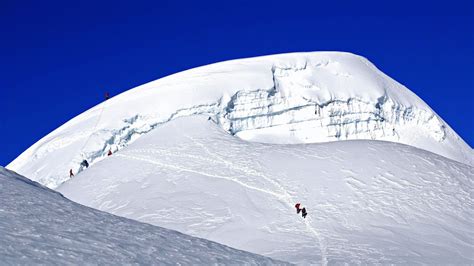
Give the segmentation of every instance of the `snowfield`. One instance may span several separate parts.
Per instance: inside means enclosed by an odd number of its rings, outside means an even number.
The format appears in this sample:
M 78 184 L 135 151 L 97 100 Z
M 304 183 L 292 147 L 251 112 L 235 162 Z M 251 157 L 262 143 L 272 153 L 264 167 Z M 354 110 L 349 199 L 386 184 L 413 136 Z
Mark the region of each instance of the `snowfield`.
M 470 165 L 474 162 L 472 149 L 437 115 L 419 98 L 405 87 L 384 74 L 364 58 L 349 53 L 327 52 L 314 52 L 277 55 L 229 61 L 196 68 L 160 79 L 127 91 L 79 115 L 37 142 L 6 167 L 11 169 L 51 188 L 55 188 L 70 178 L 68 174 L 70 168 L 76 173 L 81 171 L 79 164 L 84 158 L 93 164 L 104 158 L 109 150 L 117 151 L 131 143 L 142 135 L 167 122 L 179 117 L 198 114 L 212 116 L 224 130 L 245 140 L 259 142 L 285 144 L 310 143 L 357 139 L 387 140 L 421 148 Z
M 285 264 L 285 263 L 242 251 L 237 250 L 209 241 L 185 235 L 177 232 L 119 217 L 89 208 L 70 201 L 61 195 L 23 177 L 0 167 L 0 260 L 2 265 L 121 265 L 128 264 L 151 265 L 205 265 L 218 264 L 222 265 L 237 264 L 262 265 Z
M 338 263 L 399 264 L 474 264 L 474 211 L 473 207 L 474 171 L 472 167 L 414 147 L 382 141 L 348 141 L 317 144 L 283 145 L 245 142 L 228 134 L 219 126 L 205 117 L 194 117 L 175 119 L 155 129 L 119 152 L 96 164 L 59 187 L 59 191 L 73 200 L 97 209 L 215 241 L 236 248 L 295 263 L 334 264 Z M 294 206 L 297 201 L 306 207 L 309 213 L 306 219 L 296 214 Z

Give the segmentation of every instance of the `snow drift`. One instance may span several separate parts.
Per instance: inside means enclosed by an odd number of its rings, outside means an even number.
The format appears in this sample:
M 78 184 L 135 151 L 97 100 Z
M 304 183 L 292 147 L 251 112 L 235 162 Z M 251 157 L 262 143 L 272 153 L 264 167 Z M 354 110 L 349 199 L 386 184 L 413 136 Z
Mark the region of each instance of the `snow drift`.
M 384 74 L 364 58 L 348 53 L 326 52 L 314 52 L 277 55 L 229 61 L 192 69 L 154 81 L 130 90 L 96 106 L 71 120 L 36 143 L 6 167 L 54 189 L 68 179 L 68 171 L 72 168 L 74 172 L 81 171 L 79 164 L 84 158 L 93 164 L 104 158 L 109 150 L 116 151 L 128 145 L 142 135 L 178 117 L 200 114 L 210 116 L 227 132 L 248 141 L 283 144 L 314 143 L 342 140 L 361 139 L 384 140 L 407 144 L 430 151 L 472 166 L 473 160 L 471 148 L 437 115 L 419 98 L 405 87 Z
M 0 167 L 0 256 L 2 265 L 29 265 L 34 264 L 55 265 L 62 264 L 111 265 L 136 264 L 187 265 L 236 264 L 261 265 L 286 264 L 265 257 L 234 249 L 209 241 L 185 235 L 177 232 L 119 217 L 83 206 L 69 201 L 60 194 L 43 187 L 37 183 Z
M 204 117 L 193 116 L 174 120 L 157 128 L 108 158 L 99 162 L 58 188 L 61 193 L 82 204 L 118 215 L 180 231 L 247 251 L 295 263 L 308 264 L 398 264 L 402 265 L 425 264 L 474 264 L 474 201 L 472 192 L 474 188 L 474 168 L 427 151 L 396 143 L 364 140 L 311 144 L 284 145 L 246 142 L 229 135 L 218 125 Z M 294 206 L 297 201 L 306 207 L 309 213 L 306 219 L 296 214 Z

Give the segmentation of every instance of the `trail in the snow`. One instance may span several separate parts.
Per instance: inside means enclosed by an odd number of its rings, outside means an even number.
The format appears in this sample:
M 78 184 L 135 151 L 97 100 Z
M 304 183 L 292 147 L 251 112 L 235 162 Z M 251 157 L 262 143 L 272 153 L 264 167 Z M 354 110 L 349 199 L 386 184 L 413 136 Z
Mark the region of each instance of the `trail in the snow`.
M 104 101 L 102 104 L 100 112 L 94 125 L 91 132 L 94 132 L 88 136 L 85 141 L 81 148 L 79 149 L 79 153 L 78 153 L 81 158 L 81 162 L 84 159 L 89 159 L 89 164 L 92 165 L 92 162 L 94 158 L 87 158 L 87 157 L 84 153 L 86 147 L 90 140 L 97 128 L 102 118 L 102 116 L 104 112 L 107 101 Z M 84 170 L 81 166 L 77 171 L 76 175 L 83 171 Z
M 276 197 L 281 198 L 281 195 L 268 190 L 262 189 L 242 182 L 236 178 L 233 178 L 225 176 L 210 174 L 205 172 L 192 169 L 188 169 L 184 167 L 168 164 L 163 163 L 158 161 L 147 158 L 136 156 L 121 154 L 117 154 L 116 156 L 129 159 L 138 160 L 157 165 L 162 167 L 171 169 L 176 170 L 179 172 L 188 172 L 197 174 L 205 176 L 228 180 L 234 182 L 243 186 L 249 189 L 256 190 Z
M 208 155 L 224 163 L 228 167 L 233 169 L 240 170 L 251 175 L 257 176 L 262 178 L 269 182 L 279 189 L 283 193 L 283 197 L 279 196 L 278 199 L 282 200 L 292 209 L 294 202 L 296 202 L 288 192 L 286 188 L 276 181 L 261 172 L 255 170 L 244 166 L 240 166 L 233 163 L 229 161 L 224 159 L 222 156 L 218 156 L 214 153 L 210 152 L 208 148 L 203 144 L 199 142 L 195 139 L 189 136 L 184 136 L 191 140 L 195 144 L 203 149 L 206 153 Z M 327 265 L 327 247 L 325 241 L 321 235 L 311 224 L 311 219 L 308 218 L 305 222 L 306 228 L 315 236 L 318 241 L 321 255 L 321 261 L 322 265 Z
M 101 110 L 92 130 L 92 132 L 95 132 L 96 129 L 101 120 L 102 116 L 103 113 L 105 108 L 106 102 L 103 102 Z M 90 140 L 90 139 L 93 134 L 91 134 L 86 140 L 80 150 L 80 151 L 81 156 L 84 149 Z
M 211 160 L 203 158 L 202 156 L 195 156 L 188 154 L 179 154 L 175 153 L 174 155 L 186 158 L 204 160 L 210 162 L 216 162 L 224 164 L 227 168 L 245 173 L 247 175 L 255 176 L 263 179 L 275 187 L 276 191 L 262 188 L 249 184 L 241 180 L 237 177 L 226 176 L 213 174 L 207 172 L 174 165 L 143 157 L 143 156 L 123 154 L 120 153 L 115 156 L 129 159 L 138 160 L 157 165 L 166 168 L 193 173 L 209 177 L 228 180 L 236 183 L 248 189 L 250 189 L 273 196 L 290 208 L 292 208 L 295 201 L 287 189 L 279 183 L 261 172 L 255 170 L 248 167 L 242 166 L 225 159 L 223 157 L 209 151 L 207 147 L 195 139 L 189 136 L 185 136 L 191 141 L 202 149 Z M 321 265 L 327 265 L 327 246 L 325 240 L 317 230 L 312 225 L 312 221 L 309 217 L 304 220 L 306 229 L 317 239 L 321 255 Z M 145 153 L 149 152 L 156 153 L 161 153 L 169 155 L 170 151 L 146 150 L 136 150 L 133 152 Z

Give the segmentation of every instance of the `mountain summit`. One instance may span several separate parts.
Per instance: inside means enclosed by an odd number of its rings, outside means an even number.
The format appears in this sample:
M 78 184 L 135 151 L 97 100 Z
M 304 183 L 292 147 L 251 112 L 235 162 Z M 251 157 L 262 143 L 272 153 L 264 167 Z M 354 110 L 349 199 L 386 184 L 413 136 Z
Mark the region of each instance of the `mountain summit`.
M 80 172 L 80 162 L 85 159 L 92 164 L 106 157 L 109 150 L 116 152 L 153 129 L 178 117 L 201 114 L 211 117 L 223 130 L 244 140 L 267 143 L 284 144 L 313 143 L 360 139 L 383 140 L 401 143 L 421 148 L 469 165 L 473 164 L 472 150 L 426 103 L 405 87 L 380 71 L 365 58 L 348 53 L 334 52 L 313 52 L 284 54 L 228 61 L 200 67 L 179 73 L 148 83 L 125 92 L 102 103 L 79 115 L 38 141 L 6 167 L 54 189 L 69 178 L 68 171 Z

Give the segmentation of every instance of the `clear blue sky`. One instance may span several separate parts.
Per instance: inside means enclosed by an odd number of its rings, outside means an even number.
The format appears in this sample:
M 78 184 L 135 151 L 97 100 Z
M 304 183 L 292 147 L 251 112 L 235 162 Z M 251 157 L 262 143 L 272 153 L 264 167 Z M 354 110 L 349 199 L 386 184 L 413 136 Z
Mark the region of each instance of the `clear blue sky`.
M 114 95 L 141 84 L 179 71 L 223 60 L 287 52 L 331 50 L 351 52 L 365 56 L 386 73 L 408 87 L 424 100 L 473 147 L 474 142 L 473 101 L 474 80 L 473 9 L 472 1 L 372 1 L 205 1 L 30 1 L 0 0 L 0 102 L 1 120 L 0 165 L 6 165 L 23 151 L 42 137 L 75 116 L 100 102 L 105 90 Z

